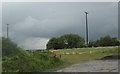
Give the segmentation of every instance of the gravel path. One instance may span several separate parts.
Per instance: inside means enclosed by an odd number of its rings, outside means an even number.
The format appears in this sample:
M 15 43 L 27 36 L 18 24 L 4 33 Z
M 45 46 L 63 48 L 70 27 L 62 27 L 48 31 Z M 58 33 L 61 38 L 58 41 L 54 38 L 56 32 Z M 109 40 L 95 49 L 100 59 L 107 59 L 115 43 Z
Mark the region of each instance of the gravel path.
M 66 68 L 56 71 L 57 72 L 118 72 L 118 60 L 93 60 L 95 61 L 91 61 L 80 63 L 74 64 Z

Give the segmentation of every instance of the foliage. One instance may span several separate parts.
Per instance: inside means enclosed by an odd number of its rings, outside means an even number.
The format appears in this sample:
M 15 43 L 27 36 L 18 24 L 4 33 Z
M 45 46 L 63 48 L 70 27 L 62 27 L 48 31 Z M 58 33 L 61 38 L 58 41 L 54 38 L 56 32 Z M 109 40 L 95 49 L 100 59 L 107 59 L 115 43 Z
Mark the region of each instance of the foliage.
M 47 55 L 41 54 L 37 55 L 39 54 L 33 54 L 29 56 L 21 56 L 21 55 L 10 57 L 4 57 L 3 60 L 3 64 L 2 62 L 3 68 L 3 72 L 38 72 L 43 71 L 47 69 L 53 68 L 61 64 L 61 62 L 58 58 L 54 58 Z
M 4 37 L 2 37 L 2 55 L 5 56 L 9 56 L 15 54 L 19 54 L 20 52 L 20 50 L 18 49 L 20 49 L 17 45 L 17 44 L 11 41 L 11 40 Z
M 0 37 L 0 47 L 2 47 L 2 37 Z
M 78 35 L 76 34 L 66 34 L 60 37 L 64 40 L 65 47 L 68 48 L 76 48 L 83 47 L 84 43 L 84 39 Z
M 2 37 L 0 37 L 0 62 L 2 59 L 1 60 L 2 57 Z
M 99 41 L 100 46 L 112 46 L 119 45 L 119 40 L 118 42 L 117 38 L 113 37 L 115 38 L 113 38 L 109 36 L 104 36 L 106 37 L 101 37 Z
M 47 49 L 57 49 L 70 48 L 76 48 L 83 47 L 84 46 L 84 42 L 85 42 L 83 38 L 76 34 L 66 34 L 64 35 L 63 35 L 57 38 L 51 38 L 47 44 Z
M 4 50 L 3 52 L 4 56 L 2 58 L 2 68 L 3 72 L 38 72 L 53 68 L 58 66 L 61 65 L 62 61 L 58 58 L 57 57 L 55 58 L 48 55 L 50 54 L 45 54 L 42 52 L 28 52 L 24 50 L 23 49 L 18 47 L 16 43 L 13 42 L 9 39 L 3 38 L 2 43 L 3 41 L 3 47 L 4 45 L 3 50 Z M 48 53 L 47 51 L 46 53 Z
M 119 41 L 116 37 L 111 37 L 108 35 L 109 36 L 102 37 L 99 39 L 95 41 L 90 41 L 89 43 L 89 47 L 95 46 L 93 47 L 104 46 L 119 46 L 120 42 Z
M 64 48 L 63 40 L 60 38 L 51 38 L 47 44 L 47 49 L 60 49 Z

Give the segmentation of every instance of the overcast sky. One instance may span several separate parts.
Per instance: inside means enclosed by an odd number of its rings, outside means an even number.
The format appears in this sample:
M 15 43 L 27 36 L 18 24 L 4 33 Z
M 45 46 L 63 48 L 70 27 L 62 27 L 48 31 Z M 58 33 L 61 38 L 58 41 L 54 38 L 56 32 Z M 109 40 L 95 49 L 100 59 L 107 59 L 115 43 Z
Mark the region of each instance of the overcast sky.
M 89 33 L 89 40 L 94 40 L 106 35 L 110 35 L 114 37 L 117 37 L 118 35 L 118 3 L 116 2 L 30 2 L 32 3 L 28 2 L 6 2 L 2 4 L 2 26 L 3 36 L 6 36 L 6 24 L 10 24 L 9 26 L 10 30 L 9 31 L 10 35 L 9 36 L 12 40 L 16 42 L 21 46 L 27 49 L 35 49 L 39 48 L 40 49 L 44 49 L 46 48 L 46 44 L 51 37 L 57 37 L 64 34 L 71 33 L 79 34 L 81 36 L 85 38 L 85 11 L 88 11 L 89 15 L 88 14 Z

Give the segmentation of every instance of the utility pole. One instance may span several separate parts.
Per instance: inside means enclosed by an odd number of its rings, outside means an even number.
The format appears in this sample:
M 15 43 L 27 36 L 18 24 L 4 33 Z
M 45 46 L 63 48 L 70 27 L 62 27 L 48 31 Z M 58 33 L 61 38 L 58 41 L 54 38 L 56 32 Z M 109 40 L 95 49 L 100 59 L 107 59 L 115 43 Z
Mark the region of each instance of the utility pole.
M 88 19 L 87 18 L 88 12 L 85 12 L 86 16 L 86 43 L 88 47 L 89 42 L 88 41 Z
M 7 40 L 9 37 L 9 24 L 7 24 Z

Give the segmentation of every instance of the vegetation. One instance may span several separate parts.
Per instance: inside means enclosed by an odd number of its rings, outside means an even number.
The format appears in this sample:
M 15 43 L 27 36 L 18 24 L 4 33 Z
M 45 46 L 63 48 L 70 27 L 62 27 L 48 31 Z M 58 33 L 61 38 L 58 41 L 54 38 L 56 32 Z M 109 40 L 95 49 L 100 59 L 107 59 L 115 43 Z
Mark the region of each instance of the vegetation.
M 0 37 L 0 74 L 2 71 L 2 37 Z
M 48 43 L 47 45 L 47 49 L 58 49 L 71 48 L 78 48 L 83 47 L 85 42 L 83 38 L 76 34 L 67 34 L 63 35 L 57 38 L 51 38 Z
M 94 47 L 103 46 L 119 46 L 120 44 L 119 40 L 115 37 L 111 37 L 108 35 L 109 36 L 102 37 L 98 40 L 94 41 L 90 41 L 89 46 L 89 47 L 93 47 L 94 45 Z
M 4 38 L 2 39 L 3 45 L 3 50 L 2 48 L 3 52 L 2 64 L 2 68 L 3 72 L 37 72 L 44 71 L 44 70 L 53 68 L 58 66 L 61 65 L 62 62 L 59 58 L 55 57 L 49 56 L 49 54 L 45 54 L 42 52 L 43 53 L 38 52 L 40 53 L 36 52 L 29 52 L 25 51 L 18 47 L 16 43 L 13 42 L 9 39 Z
M 64 46 L 63 41 L 59 38 L 51 38 L 48 43 L 47 45 L 47 49 L 60 49 L 64 48 Z
M 2 40 L 2 50 L 3 54 L 2 61 L 2 68 L 3 72 L 39 72 L 44 71 L 57 67 L 61 66 L 67 63 L 69 66 L 72 63 L 80 62 L 85 61 L 98 59 L 102 59 L 104 57 L 114 55 L 118 55 L 118 45 L 120 44 L 117 38 L 113 38 L 109 36 L 101 37 L 100 39 L 89 43 L 89 47 L 92 47 L 90 48 L 82 48 L 80 47 L 85 47 L 85 42 L 83 38 L 76 34 L 66 34 L 57 38 L 51 38 L 48 43 L 47 46 L 48 49 L 58 49 L 58 50 L 52 50 L 36 51 L 26 51 L 21 48 L 17 46 L 17 44 L 10 40 L 3 37 Z M 98 46 L 102 46 L 103 47 L 98 47 Z M 64 50 L 59 50 L 60 49 L 62 49 Z
M 86 48 L 76 48 L 78 49 L 75 48 L 71 49 L 57 50 L 53 52 L 56 53 L 58 55 L 62 54 L 61 55 L 61 59 L 71 63 L 82 62 L 83 61 L 94 60 L 101 59 L 106 56 L 114 55 L 118 55 L 118 46 L 112 46 L 114 47 L 109 46 L 111 47 L 100 47 Z
M 21 51 L 21 48 L 17 46 L 17 44 L 13 42 L 9 39 L 2 37 L 2 56 L 8 56 L 21 54 L 23 51 Z
M 113 46 L 115 47 L 102 47 L 86 48 L 80 48 L 76 49 L 76 48 L 71 49 L 57 50 L 51 50 L 47 51 L 49 50 L 41 51 L 26 51 L 29 53 L 28 57 L 23 56 L 19 57 L 18 56 L 12 57 L 7 57 L 4 59 L 2 60 L 4 60 L 3 65 L 3 70 L 9 72 L 38 72 L 48 70 L 52 68 L 54 69 L 51 71 L 54 71 L 55 66 L 56 68 L 60 66 L 61 66 L 65 67 L 70 65 L 71 64 L 79 62 L 82 62 L 90 60 L 97 60 L 101 59 L 106 56 L 114 55 L 118 55 L 118 46 Z M 55 51 L 53 52 L 57 55 L 61 55 L 60 59 L 56 58 L 52 58 L 52 56 L 47 56 L 49 55 L 51 51 Z M 61 62 L 60 60 L 64 61 L 66 62 Z
M 0 37 L 0 62 L 2 59 L 1 60 L 2 57 L 2 37 Z
M 47 44 L 47 49 L 59 49 L 74 48 L 79 48 L 86 47 L 84 38 L 83 38 L 80 36 L 76 34 L 65 34 L 61 36 L 56 38 L 55 37 L 50 39 Z M 107 46 L 119 46 L 120 45 L 120 41 L 115 37 L 111 37 L 108 35 L 109 36 L 102 37 L 99 39 L 95 41 L 90 41 L 88 46 L 87 44 L 88 47 L 95 47 L 104 46 L 102 47 Z

